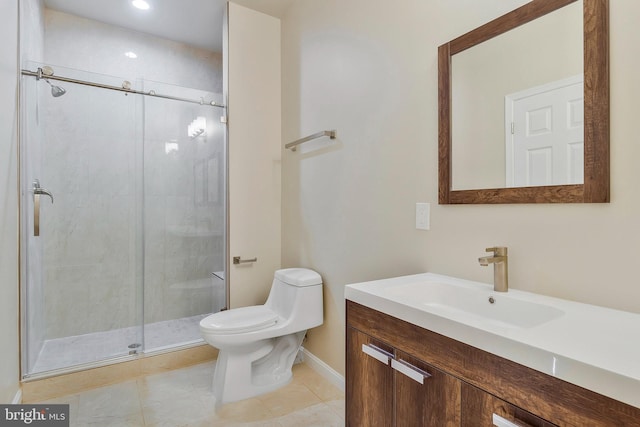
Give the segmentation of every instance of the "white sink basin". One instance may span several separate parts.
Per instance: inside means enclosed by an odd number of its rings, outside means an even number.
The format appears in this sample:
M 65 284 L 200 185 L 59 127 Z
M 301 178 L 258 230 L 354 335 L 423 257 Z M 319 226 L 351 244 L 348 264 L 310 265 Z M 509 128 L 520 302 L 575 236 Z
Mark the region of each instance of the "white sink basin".
M 472 287 L 459 284 L 447 284 L 435 281 L 422 281 L 394 287 L 388 290 L 389 295 L 399 297 L 403 296 L 409 299 L 414 299 L 425 306 L 430 312 L 446 317 L 456 319 L 465 323 L 474 322 L 488 322 L 497 326 L 517 328 L 529 328 L 537 326 L 557 318 L 565 314 L 562 310 L 546 305 L 515 298 L 508 293 L 495 292 L 487 290 L 485 285 Z
M 640 408 L 640 314 L 625 312 L 511 289 L 506 293 L 494 292 L 492 285 L 429 273 L 413 275 L 347 285 L 344 290 L 346 299 L 537 370 Z

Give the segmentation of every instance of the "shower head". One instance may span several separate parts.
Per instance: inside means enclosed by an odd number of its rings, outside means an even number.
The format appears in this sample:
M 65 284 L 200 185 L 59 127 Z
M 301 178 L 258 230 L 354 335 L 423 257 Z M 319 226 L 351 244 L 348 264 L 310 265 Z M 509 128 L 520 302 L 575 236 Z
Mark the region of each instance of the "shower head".
M 50 85 L 51 87 L 51 93 L 53 97 L 59 97 L 65 94 L 66 90 L 64 88 L 51 84 L 48 79 L 44 79 L 46 83 Z

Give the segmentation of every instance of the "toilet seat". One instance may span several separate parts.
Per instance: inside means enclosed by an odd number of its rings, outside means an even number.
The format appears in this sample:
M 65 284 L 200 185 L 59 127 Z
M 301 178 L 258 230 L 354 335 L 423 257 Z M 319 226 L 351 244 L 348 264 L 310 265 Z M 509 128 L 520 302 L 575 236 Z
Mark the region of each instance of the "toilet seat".
M 276 324 L 279 316 L 275 312 L 263 305 L 257 306 L 243 307 L 216 313 L 207 317 L 200 322 L 201 328 L 216 334 L 237 334 L 255 331 L 270 327 Z

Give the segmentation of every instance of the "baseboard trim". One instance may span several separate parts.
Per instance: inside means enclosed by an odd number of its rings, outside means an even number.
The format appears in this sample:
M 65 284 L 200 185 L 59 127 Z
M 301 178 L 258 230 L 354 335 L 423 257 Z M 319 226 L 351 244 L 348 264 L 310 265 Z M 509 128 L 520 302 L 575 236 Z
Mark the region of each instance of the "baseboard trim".
M 341 391 L 345 391 L 345 378 L 332 368 L 319 358 L 305 348 L 301 347 L 304 357 L 304 363 L 305 363 L 341 390 Z
M 19 388 L 16 393 L 13 399 L 12 404 L 21 404 L 22 402 L 22 390 L 23 389 Z

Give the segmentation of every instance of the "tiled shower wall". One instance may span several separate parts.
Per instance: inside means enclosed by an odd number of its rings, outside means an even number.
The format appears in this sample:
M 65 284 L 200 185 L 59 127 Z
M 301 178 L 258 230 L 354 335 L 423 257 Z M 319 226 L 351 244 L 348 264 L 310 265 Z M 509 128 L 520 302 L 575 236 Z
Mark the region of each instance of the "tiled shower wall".
M 126 327 L 140 323 L 142 296 L 146 323 L 207 313 L 223 306 L 225 301 L 214 301 L 211 273 L 223 269 L 223 229 L 222 177 L 224 132 L 219 120 L 221 110 L 205 106 L 136 96 L 60 83 L 68 92 L 61 98 L 44 97 L 42 111 L 46 111 L 46 136 L 41 147 L 45 161 L 43 184 L 57 196 L 53 206 L 43 202 L 44 254 L 44 286 L 46 339 Z M 125 78 L 137 87 L 189 98 L 222 99 L 222 55 L 160 38 L 45 9 L 44 14 L 44 63 Z M 192 139 L 187 136 L 187 125 L 199 115 L 207 117 L 207 135 Z M 129 59 L 123 54 L 128 51 L 136 52 L 139 58 Z M 200 91 L 152 82 L 160 81 Z M 42 83 L 38 90 L 43 93 L 49 88 Z M 139 287 L 144 279 L 144 295 Z

